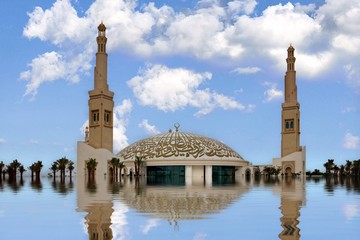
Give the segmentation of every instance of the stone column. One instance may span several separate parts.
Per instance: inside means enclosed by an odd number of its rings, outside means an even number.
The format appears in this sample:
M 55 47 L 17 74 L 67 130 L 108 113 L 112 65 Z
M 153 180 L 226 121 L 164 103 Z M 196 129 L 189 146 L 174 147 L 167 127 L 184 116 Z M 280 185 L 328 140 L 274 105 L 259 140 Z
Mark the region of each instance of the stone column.
M 205 166 L 205 182 L 206 186 L 212 186 L 212 167 L 211 165 L 209 166 Z
M 192 184 L 192 166 L 190 166 L 186 165 L 185 168 L 185 182 L 186 186 L 191 186 Z

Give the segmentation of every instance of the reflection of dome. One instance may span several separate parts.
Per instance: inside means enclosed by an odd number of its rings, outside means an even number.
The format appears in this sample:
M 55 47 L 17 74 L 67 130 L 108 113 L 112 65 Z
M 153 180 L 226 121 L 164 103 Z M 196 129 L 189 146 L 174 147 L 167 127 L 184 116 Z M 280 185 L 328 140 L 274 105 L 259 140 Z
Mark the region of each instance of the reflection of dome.
M 196 219 L 206 218 L 210 214 L 215 214 L 229 206 L 243 194 L 247 192 L 249 188 L 245 186 L 236 185 L 236 186 L 216 188 L 195 187 L 193 186 L 189 188 L 179 187 L 153 187 L 148 186 L 138 189 L 140 192 L 134 192 L 134 188 L 128 186 L 123 188 L 120 192 L 120 199 L 128 206 L 135 209 L 140 212 L 146 214 L 151 214 L 159 218 L 171 220 Z
M 118 155 L 122 160 L 134 160 L 136 156 L 142 156 L 148 161 L 154 159 L 159 159 L 184 160 L 182 161 L 191 160 L 214 160 L 245 161 L 239 154 L 226 145 L 216 140 L 203 136 L 195 134 L 175 131 L 170 131 L 167 133 L 154 135 L 154 136 L 140 140 L 130 145 L 121 151 Z

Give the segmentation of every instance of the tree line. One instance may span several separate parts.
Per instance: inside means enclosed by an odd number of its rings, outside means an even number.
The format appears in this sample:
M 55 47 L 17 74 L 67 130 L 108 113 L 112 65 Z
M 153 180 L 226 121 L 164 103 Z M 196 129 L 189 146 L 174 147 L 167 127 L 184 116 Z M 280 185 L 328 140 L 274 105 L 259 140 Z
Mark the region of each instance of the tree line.
M 338 165 L 335 163 L 334 159 L 328 159 L 323 165 L 325 169 L 325 172 L 321 172 L 318 168 L 313 171 L 309 171 L 308 170 L 307 175 L 316 175 L 335 176 L 360 176 L 360 159 L 351 161 L 352 160 L 346 160 L 346 162 L 342 164 Z
M 20 180 L 23 180 L 23 175 L 25 171 L 27 171 L 23 164 L 22 164 L 16 159 L 9 164 L 5 165 L 3 161 L 0 161 L 0 180 L 5 180 L 7 174 L 9 182 L 10 181 L 16 181 L 18 173 L 20 174 Z M 31 171 L 31 177 L 32 181 L 36 180 L 34 181 L 40 180 L 40 175 L 43 165 L 42 166 L 42 161 L 38 161 L 33 163 L 27 168 Z

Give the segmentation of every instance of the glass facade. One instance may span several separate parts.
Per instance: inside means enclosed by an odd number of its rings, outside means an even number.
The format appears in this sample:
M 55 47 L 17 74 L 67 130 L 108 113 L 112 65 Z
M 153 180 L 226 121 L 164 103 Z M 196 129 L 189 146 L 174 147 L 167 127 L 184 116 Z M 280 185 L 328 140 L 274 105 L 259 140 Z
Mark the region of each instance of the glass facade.
M 235 182 L 235 167 L 233 166 L 212 166 L 212 179 L 213 185 L 230 184 L 236 183 Z
M 185 166 L 148 166 L 147 169 L 147 184 L 152 185 L 185 185 Z

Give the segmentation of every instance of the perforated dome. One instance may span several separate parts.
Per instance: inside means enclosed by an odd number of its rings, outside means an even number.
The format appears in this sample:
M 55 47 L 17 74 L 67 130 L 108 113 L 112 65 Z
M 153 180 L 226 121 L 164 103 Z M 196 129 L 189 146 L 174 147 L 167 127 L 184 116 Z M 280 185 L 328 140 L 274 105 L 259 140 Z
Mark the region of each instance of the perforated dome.
M 198 160 L 232 160 L 245 161 L 241 156 L 225 144 L 211 138 L 196 134 L 184 132 L 170 131 L 168 133 L 158 134 L 138 141 L 123 149 L 118 155 L 122 160 L 134 160 L 136 156 L 142 156 L 147 162 L 153 160 Z

